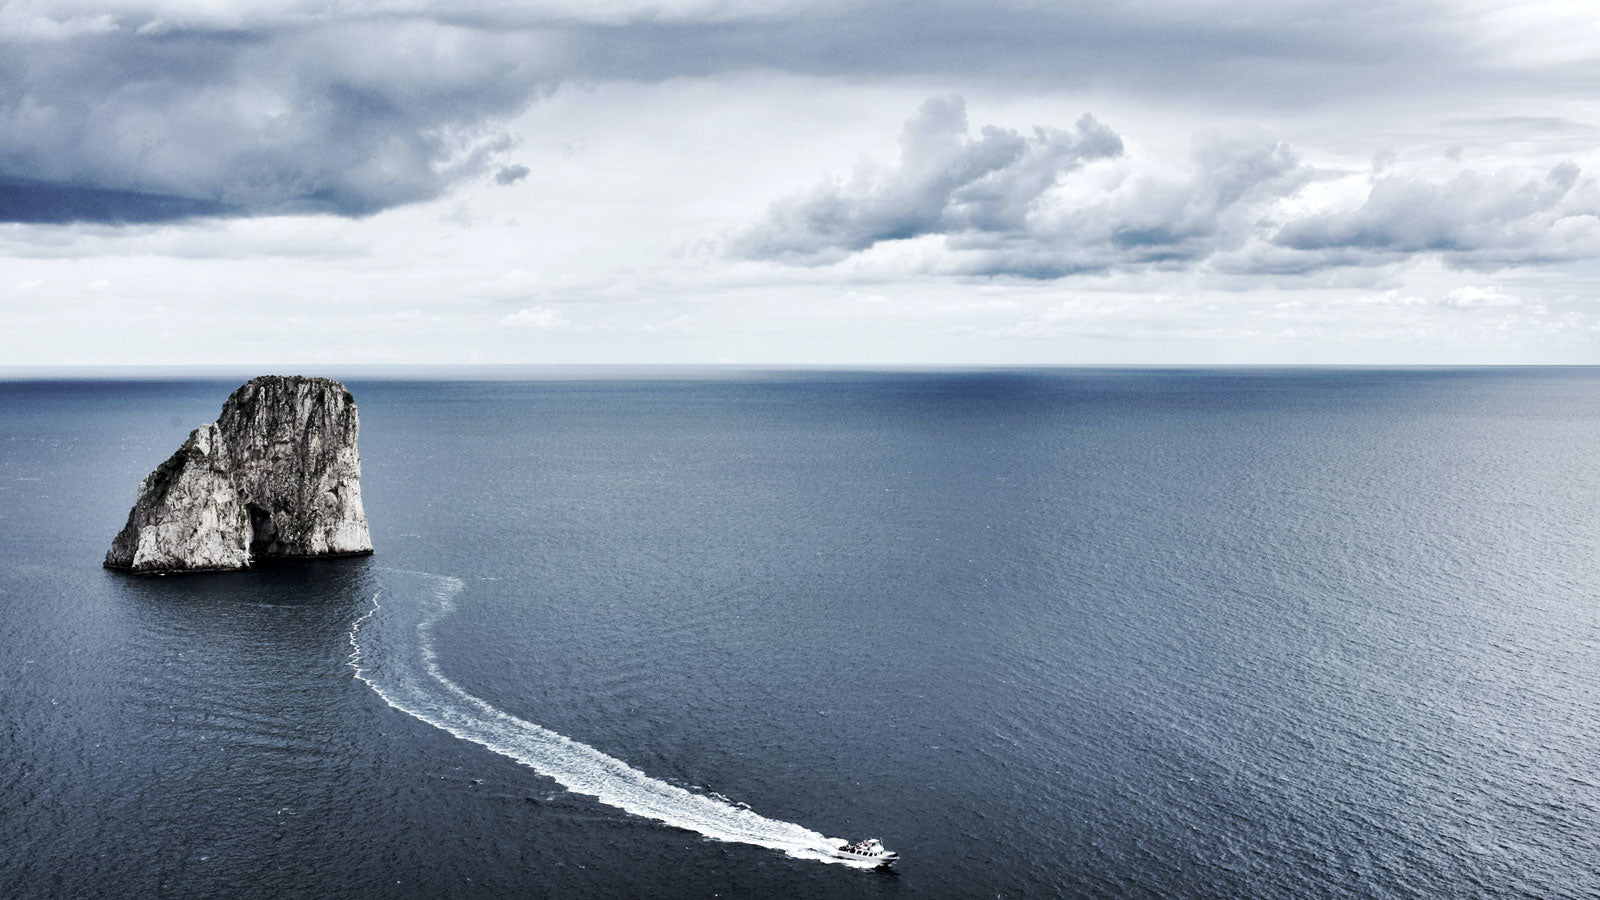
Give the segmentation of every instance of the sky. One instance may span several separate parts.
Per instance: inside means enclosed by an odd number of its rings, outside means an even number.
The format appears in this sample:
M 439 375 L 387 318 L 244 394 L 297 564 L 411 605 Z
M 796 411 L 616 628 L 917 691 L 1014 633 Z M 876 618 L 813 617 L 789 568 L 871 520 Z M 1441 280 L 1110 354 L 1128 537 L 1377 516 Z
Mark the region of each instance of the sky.
M 1600 364 L 1600 28 L 1591 2 L 1324 0 L 1043 3 L 1018 0 L 697 0 L 281 2 L 258 0 L 0 0 L 0 367 L 98 365 L 609 364 L 930 365 L 1147 364 Z

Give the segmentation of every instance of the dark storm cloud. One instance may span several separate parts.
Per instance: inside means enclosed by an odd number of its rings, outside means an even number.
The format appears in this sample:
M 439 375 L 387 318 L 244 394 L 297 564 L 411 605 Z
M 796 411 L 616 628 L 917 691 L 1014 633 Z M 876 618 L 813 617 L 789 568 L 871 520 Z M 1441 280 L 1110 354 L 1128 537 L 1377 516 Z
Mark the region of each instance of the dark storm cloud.
M 317 213 L 357 216 L 436 196 L 455 180 L 483 169 L 492 154 L 510 143 L 491 123 L 523 107 L 542 82 L 536 34 L 496 34 L 414 22 L 359 22 L 316 26 L 215 30 L 114 31 L 59 40 L 11 41 L 0 56 L 0 220 L 36 222 L 147 222 L 213 215 Z
M 81 186 L 8 180 L 0 180 L 0 222 L 47 224 L 77 221 L 91 221 L 115 224 L 144 224 L 223 214 L 228 211 L 218 203 L 175 196 Z

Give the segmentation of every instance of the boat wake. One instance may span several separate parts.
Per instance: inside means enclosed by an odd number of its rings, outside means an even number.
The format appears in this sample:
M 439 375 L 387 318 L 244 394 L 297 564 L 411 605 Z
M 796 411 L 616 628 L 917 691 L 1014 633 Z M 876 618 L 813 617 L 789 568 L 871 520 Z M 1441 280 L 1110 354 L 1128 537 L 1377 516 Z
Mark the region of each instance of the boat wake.
M 372 607 L 351 626 L 349 660 L 356 677 L 373 689 L 388 705 L 415 718 L 509 758 L 551 778 L 573 793 L 584 794 L 631 814 L 698 833 L 709 838 L 779 850 L 793 857 L 864 867 L 868 862 L 835 857 L 829 849 L 845 843 L 796 824 L 767 818 L 725 799 L 698 794 L 655 778 L 592 747 L 505 712 L 457 685 L 442 670 L 434 645 L 435 625 L 453 612 L 464 582 L 454 577 L 385 570 L 385 586 L 372 600 Z

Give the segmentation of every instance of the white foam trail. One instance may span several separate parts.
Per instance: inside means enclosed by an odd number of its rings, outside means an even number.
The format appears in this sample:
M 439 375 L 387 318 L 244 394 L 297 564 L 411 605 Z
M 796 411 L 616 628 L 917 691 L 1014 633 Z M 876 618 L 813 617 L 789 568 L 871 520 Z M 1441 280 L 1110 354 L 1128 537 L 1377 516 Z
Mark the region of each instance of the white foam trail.
M 423 573 L 394 573 L 435 583 L 417 593 L 429 598 L 415 602 L 400 596 L 384 607 L 375 594 L 371 609 L 357 620 L 349 633 L 350 663 L 356 675 L 392 707 L 451 734 L 512 759 L 556 781 L 571 792 L 587 795 L 631 814 L 695 832 L 717 840 L 750 844 L 777 850 L 794 857 L 869 868 L 872 863 L 833 857 L 827 850 L 845 843 L 792 823 L 767 818 L 725 800 L 691 792 L 652 777 L 592 747 L 512 715 L 465 691 L 443 672 L 434 649 L 434 625 L 455 609 L 455 598 L 465 586 L 460 579 Z

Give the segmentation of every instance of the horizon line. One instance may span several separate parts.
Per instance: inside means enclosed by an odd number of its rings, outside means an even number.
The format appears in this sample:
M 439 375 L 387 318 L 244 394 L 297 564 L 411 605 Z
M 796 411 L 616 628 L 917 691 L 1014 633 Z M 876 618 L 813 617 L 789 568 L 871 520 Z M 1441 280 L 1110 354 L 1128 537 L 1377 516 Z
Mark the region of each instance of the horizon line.
M 637 377 L 692 377 L 714 375 L 808 373 L 956 373 L 1066 371 L 1205 371 L 1228 370 L 1282 371 L 1451 371 L 1474 370 L 1555 370 L 1600 368 L 1600 364 L 1482 363 L 918 363 L 721 363 L 348 363 L 325 365 L 265 364 L 48 364 L 0 366 L 0 381 L 173 379 L 188 380 L 260 376 L 270 374 L 317 374 L 371 380 L 404 380 L 429 375 L 446 380 L 561 380 Z

